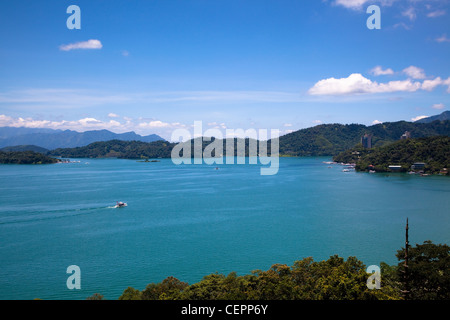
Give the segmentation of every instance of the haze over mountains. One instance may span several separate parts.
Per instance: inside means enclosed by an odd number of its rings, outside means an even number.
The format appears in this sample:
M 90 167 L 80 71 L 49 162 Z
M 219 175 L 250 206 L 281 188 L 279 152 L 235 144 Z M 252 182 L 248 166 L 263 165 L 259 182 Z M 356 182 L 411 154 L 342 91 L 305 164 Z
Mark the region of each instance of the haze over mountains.
M 169 143 L 158 135 L 141 136 L 133 132 L 118 134 L 106 130 L 88 131 L 82 133 L 68 130 L 59 130 L 28 128 L 20 128 L 2 127 L 0 131 L 0 148 L 9 147 L 7 151 L 32 150 L 31 147 L 36 146 L 55 151 L 68 157 L 78 156 L 99 157 L 111 156 L 124 157 L 166 157 L 175 144 Z M 446 120 L 450 113 L 446 111 L 439 115 L 426 118 L 421 121 L 411 122 L 405 121 L 389 122 L 368 126 L 357 124 L 324 124 L 299 130 L 280 137 L 279 142 L 279 150 L 281 155 L 300 156 L 324 156 L 335 155 L 357 145 L 363 135 L 368 134 L 372 136 L 372 146 L 382 146 L 399 140 L 407 130 L 411 138 L 417 138 L 435 136 L 450 136 L 450 121 Z M 118 144 L 112 140 L 128 142 Z M 76 150 L 68 150 L 72 148 L 79 148 Z M 162 143 L 155 143 L 158 139 Z
M 0 127 L 0 148 L 11 146 L 29 145 L 33 145 L 52 150 L 58 148 L 69 148 L 85 146 L 93 142 L 114 140 L 151 142 L 165 139 L 155 134 L 144 136 L 139 135 L 134 132 L 130 132 L 119 134 L 106 130 L 96 130 L 83 132 L 79 132 L 68 130 L 59 130 L 35 128 L 25 128 L 21 127 L 17 128 L 13 127 Z

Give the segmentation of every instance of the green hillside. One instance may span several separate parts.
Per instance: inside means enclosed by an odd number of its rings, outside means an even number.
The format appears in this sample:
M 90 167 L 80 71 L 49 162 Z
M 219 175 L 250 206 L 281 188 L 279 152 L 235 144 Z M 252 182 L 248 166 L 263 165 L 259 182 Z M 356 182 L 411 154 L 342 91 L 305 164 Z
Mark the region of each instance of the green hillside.
M 57 163 L 59 160 L 50 157 L 37 152 L 29 151 L 7 152 L 0 152 L 0 164 L 48 164 Z
M 402 167 L 400 171 L 405 172 L 411 170 L 411 166 L 415 163 L 425 163 L 424 172 L 433 174 L 440 173 L 443 168 L 450 168 L 450 137 L 446 136 L 431 137 L 401 140 L 383 147 L 378 147 L 371 149 L 365 149 L 360 146 L 346 151 L 338 155 L 333 158 L 335 162 L 356 163 L 356 170 L 363 171 L 373 169 L 378 172 L 390 172 L 389 165 L 398 165 Z
M 132 159 L 159 158 L 170 158 L 172 149 L 175 144 L 164 141 L 157 141 L 148 143 L 139 141 L 110 140 L 110 141 L 95 142 L 83 147 L 69 148 L 61 148 L 53 150 L 48 153 L 49 155 L 70 158 L 103 158 L 112 157 Z
M 360 142 L 361 136 L 367 133 L 372 135 L 372 147 L 382 146 L 399 140 L 402 135 L 408 130 L 411 134 L 411 138 L 416 138 L 441 135 L 450 136 L 450 121 L 437 121 L 430 123 L 415 123 L 403 121 L 398 122 L 391 122 L 368 126 L 357 124 L 344 125 L 340 124 L 325 124 L 297 131 L 280 137 L 280 154 L 295 156 L 329 156 L 336 155 L 346 150 L 354 147 Z

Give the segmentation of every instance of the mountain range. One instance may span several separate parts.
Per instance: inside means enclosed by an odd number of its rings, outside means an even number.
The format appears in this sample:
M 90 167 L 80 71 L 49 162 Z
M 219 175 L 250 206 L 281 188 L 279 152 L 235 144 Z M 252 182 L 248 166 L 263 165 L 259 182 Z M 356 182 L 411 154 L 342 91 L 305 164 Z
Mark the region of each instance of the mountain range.
M 68 130 L 64 131 L 58 130 L 15 128 L 4 127 L 0 129 L 0 148 L 7 146 L 20 146 L 6 149 L 10 151 L 17 150 L 31 150 L 29 144 L 52 150 L 49 154 L 70 157 L 118 157 L 131 158 L 170 157 L 171 150 L 175 144 L 169 143 L 157 135 L 141 136 L 133 132 L 116 134 L 107 130 L 89 131 L 82 133 Z M 405 121 L 389 122 L 368 126 L 357 124 L 324 124 L 309 128 L 303 129 L 279 137 L 279 151 L 281 155 L 290 156 L 334 156 L 359 144 L 363 135 L 370 135 L 373 147 L 385 146 L 401 139 L 406 132 L 409 138 L 418 138 L 436 136 L 450 136 L 450 120 L 439 120 L 449 114 L 448 110 L 435 118 L 438 120 L 432 121 L 435 117 L 429 117 L 427 122 L 409 122 Z M 203 143 L 204 148 L 210 143 Z
M 281 156 L 333 156 L 356 146 L 360 146 L 361 136 L 365 134 L 371 134 L 374 146 L 386 146 L 401 140 L 405 131 L 409 131 L 412 138 L 443 136 L 450 136 L 450 121 L 435 121 L 431 123 L 415 123 L 400 121 L 401 122 L 385 123 L 371 126 L 357 125 L 327 124 L 305 129 L 280 137 L 279 142 L 279 151 Z M 83 147 L 56 149 L 49 152 L 50 156 L 60 156 L 70 158 L 95 158 L 114 157 L 131 159 L 154 158 L 170 158 L 172 150 L 176 144 L 163 141 L 159 141 L 147 143 L 138 141 L 126 141 L 113 140 L 109 141 L 96 142 Z M 227 150 L 226 146 L 228 141 L 223 140 L 219 142 L 223 147 L 222 151 L 225 156 Z M 191 140 L 186 142 L 187 148 L 191 147 L 191 155 L 195 155 L 192 149 L 194 144 Z M 209 142 L 201 141 L 203 151 L 214 139 Z M 247 155 L 249 148 L 249 139 L 245 139 L 245 150 Z M 235 137 L 234 146 L 234 155 L 236 155 L 237 142 Z M 269 154 L 271 144 L 269 140 L 268 145 Z
M 165 139 L 155 134 L 144 136 L 139 135 L 134 132 L 130 132 L 118 134 L 107 130 L 96 130 L 83 132 L 79 132 L 68 130 L 59 130 L 35 128 L 11 127 L 0 127 L 0 148 L 13 146 L 32 145 L 51 150 L 58 148 L 69 148 L 85 146 L 94 142 L 114 140 L 151 142 Z

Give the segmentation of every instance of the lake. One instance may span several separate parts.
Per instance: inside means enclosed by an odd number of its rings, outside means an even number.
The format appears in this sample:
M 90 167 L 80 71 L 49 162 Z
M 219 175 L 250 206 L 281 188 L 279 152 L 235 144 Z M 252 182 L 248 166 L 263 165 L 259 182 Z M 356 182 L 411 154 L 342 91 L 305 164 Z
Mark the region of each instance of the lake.
M 441 176 L 420 176 L 404 174 L 378 174 L 343 172 L 343 166 L 325 164 L 327 157 L 281 158 L 278 175 L 261 176 L 259 165 L 201 165 L 174 165 L 169 158 L 157 162 L 142 162 L 118 159 L 75 159 L 80 162 L 49 165 L 0 165 L 0 299 L 85 299 L 95 293 L 103 294 L 106 299 L 117 299 L 128 286 L 143 290 L 147 284 L 173 276 L 190 284 L 199 281 L 205 275 L 216 272 L 227 274 L 235 270 L 240 276 L 256 269 L 266 270 L 276 263 L 292 265 L 294 261 L 311 256 L 318 262 L 336 254 L 346 258 L 353 255 L 368 266 L 382 263 L 397 264 L 396 251 L 404 247 L 406 217 L 409 219 L 411 245 L 431 239 L 434 243 L 450 243 L 450 178 Z M 81 269 L 81 290 L 68 290 L 66 268 L 75 264 Z M 113 208 L 117 201 L 124 201 L 129 205 L 124 208 Z

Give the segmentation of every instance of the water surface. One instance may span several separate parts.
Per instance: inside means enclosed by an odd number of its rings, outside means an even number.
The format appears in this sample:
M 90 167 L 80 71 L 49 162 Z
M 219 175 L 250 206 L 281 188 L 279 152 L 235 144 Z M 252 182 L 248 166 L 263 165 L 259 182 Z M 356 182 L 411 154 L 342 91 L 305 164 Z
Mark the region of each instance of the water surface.
M 319 261 L 335 254 L 345 257 L 355 256 L 366 264 L 397 263 L 395 254 L 404 244 L 404 232 L 406 217 L 410 222 L 410 240 L 413 245 L 429 239 L 436 243 L 450 243 L 450 178 L 440 176 L 421 177 L 404 174 L 377 174 L 342 172 L 342 166 L 323 164 L 330 158 L 281 158 L 278 175 L 261 176 L 259 165 L 222 165 L 217 166 L 199 165 L 176 166 L 168 159 L 150 163 L 116 159 L 81 159 L 79 163 L 47 165 L 0 165 L 0 299 L 83 299 L 99 292 L 109 299 L 117 299 L 129 285 L 142 291 L 148 283 L 159 282 L 170 275 L 192 284 L 206 275 L 215 272 L 227 274 L 235 270 L 240 276 L 256 269 L 266 270 L 275 262 L 292 265 L 294 261 L 310 256 Z M 66 268 L 77 264 L 81 269 L 81 290 L 68 290 Z M 129 207 L 114 209 L 115 201 L 126 201 Z

